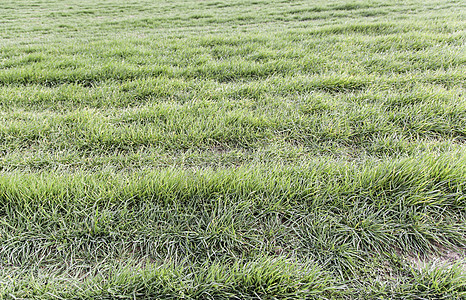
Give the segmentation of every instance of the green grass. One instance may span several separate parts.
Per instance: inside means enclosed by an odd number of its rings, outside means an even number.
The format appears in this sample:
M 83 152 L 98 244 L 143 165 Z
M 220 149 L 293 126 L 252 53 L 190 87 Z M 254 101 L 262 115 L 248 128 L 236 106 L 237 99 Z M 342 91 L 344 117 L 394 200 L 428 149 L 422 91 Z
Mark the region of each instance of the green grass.
M 431 0 L 389 1 L 242 1 L 158 1 L 136 0 L 123 1 L 24 0 L 0 4 L 0 299 L 463 299 L 466 295 L 466 6 L 460 1 Z

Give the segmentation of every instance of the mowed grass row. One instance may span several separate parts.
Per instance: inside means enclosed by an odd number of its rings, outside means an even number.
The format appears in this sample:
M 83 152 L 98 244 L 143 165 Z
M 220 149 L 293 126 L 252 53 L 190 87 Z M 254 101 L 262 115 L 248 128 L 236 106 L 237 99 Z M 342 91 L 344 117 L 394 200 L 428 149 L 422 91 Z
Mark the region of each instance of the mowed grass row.
M 455 100 L 461 96 L 465 89 L 464 82 L 465 76 L 461 69 L 450 70 L 422 71 L 416 70 L 401 74 L 392 74 L 385 76 L 373 74 L 363 75 L 330 72 L 325 74 L 297 74 L 291 75 L 275 74 L 264 79 L 243 79 L 233 82 L 220 82 L 210 79 L 171 78 L 166 76 L 146 77 L 132 80 L 95 82 L 90 88 L 77 82 L 50 86 L 35 84 L 21 85 L 13 84 L 0 87 L 0 105 L 5 110 L 24 108 L 28 110 L 54 110 L 65 111 L 83 107 L 94 108 L 127 108 L 150 103 L 171 102 L 183 104 L 202 99 L 216 102 L 231 101 L 252 101 L 277 102 L 273 97 L 290 98 L 290 101 L 280 101 L 285 103 L 296 102 L 296 98 L 305 98 L 311 95 L 318 99 L 327 96 L 327 101 L 340 102 L 342 98 L 348 101 L 380 102 L 390 106 L 400 106 L 434 99 Z
M 434 72 L 424 80 L 443 84 L 464 78 L 464 31 L 458 30 L 445 31 L 445 27 L 437 23 L 428 28 L 435 32 L 428 33 L 421 29 L 417 32 L 412 30 L 412 23 L 392 22 L 340 25 L 341 33 L 336 26 L 325 26 L 316 33 L 314 27 L 277 34 L 267 34 L 253 33 L 224 36 L 210 34 L 204 37 L 185 37 L 174 39 L 135 38 L 131 36 L 123 41 L 114 40 L 83 43 L 68 41 L 45 46 L 41 44 L 5 46 L 0 49 L 2 55 L 0 81 L 3 91 L 10 84 L 39 84 L 52 87 L 59 84 L 72 83 L 88 87 L 107 80 L 125 81 L 156 76 L 182 79 L 200 84 L 204 80 L 224 83 L 267 78 L 279 74 L 285 77 L 310 74 L 316 77 L 310 83 L 310 87 L 332 90 L 362 89 L 377 80 L 393 84 L 392 78 L 405 74 L 405 79 L 398 80 L 398 84 L 409 83 L 410 77 L 418 78 L 426 71 Z M 447 71 L 447 74 L 436 75 L 436 71 Z M 380 78 L 376 75 L 384 75 L 388 78 Z
M 364 282 L 350 281 L 359 289 L 348 289 L 348 285 L 336 282 L 331 273 L 320 268 L 311 262 L 297 262 L 293 259 L 263 257 L 252 261 L 237 260 L 231 262 L 207 264 L 175 263 L 169 261 L 161 265 L 155 265 L 148 262 L 140 263 L 128 260 L 124 263 L 108 263 L 103 266 L 95 266 L 79 280 L 69 280 L 78 277 L 73 273 L 63 276 L 51 275 L 40 271 L 34 274 L 30 274 L 22 272 L 8 273 L 8 279 L 5 283 L 15 283 L 10 285 L 6 285 L 1 294 L 7 298 L 13 295 L 24 298 L 55 299 L 59 297 L 67 299 L 111 299 L 129 297 L 140 299 L 254 299 L 266 298 L 272 295 L 276 299 L 334 299 L 357 298 L 382 299 L 394 297 L 408 299 L 444 299 L 459 298 L 457 291 L 464 288 L 464 278 L 459 267 L 445 268 L 430 267 L 421 271 L 411 268 L 406 268 L 401 272 L 392 275 L 401 276 L 391 282 L 372 281 Z M 395 259 L 393 265 L 400 265 Z M 97 272 L 98 276 L 91 276 Z M 141 270 L 136 273 L 134 269 Z
M 168 1 L 23 1 L 0 4 L 0 299 L 315 299 L 460 299 L 465 296 L 466 184 L 465 5 L 459 1 Z
M 417 34 L 411 32 L 403 33 L 409 29 L 410 24 L 382 23 L 376 26 L 369 24 L 359 30 L 333 34 L 330 26 L 328 32 L 314 35 L 313 32 L 299 31 L 276 36 L 254 34 L 224 37 L 213 36 L 209 38 L 187 38 L 169 41 L 164 40 L 153 43 L 151 39 L 131 39 L 121 42 L 111 41 L 85 44 L 55 45 L 46 48 L 42 45 L 32 46 L 6 47 L 2 49 L 3 62 L 0 66 L 3 70 L 0 79 L 0 84 L 29 84 L 38 83 L 48 86 L 65 83 L 78 83 L 88 86 L 96 82 L 110 79 L 125 80 L 150 76 L 164 76 L 172 78 L 209 79 L 221 82 L 237 81 L 239 79 L 256 79 L 265 78 L 277 74 L 319 74 L 335 72 L 348 76 L 356 74 L 360 77 L 377 74 L 399 74 L 415 71 L 422 71 L 451 69 L 460 71 L 464 69 L 465 58 L 461 54 L 464 49 L 464 32 Z M 346 25 L 350 30 L 354 25 Z M 390 30 L 380 30 L 379 26 Z
M 72 1 L 60 2 L 46 2 L 23 0 L 12 3 L 7 3 L 0 8 L 4 29 L 0 34 L 7 44 L 31 44 L 31 38 L 40 43 L 44 37 L 50 38 L 47 43 L 64 39 L 73 39 L 78 42 L 80 38 L 95 40 L 101 40 L 110 37 L 155 35 L 159 37 L 180 37 L 197 34 L 201 29 L 203 33 L 228 33 L 258 31 L 265 33 L 277 33 L 281 30 L 306 28 L 310 25 L 334 25 L 338 27 L 347 22 L 362 21 L 380 21 L 395 20 L 399 22 L 412 22 L 412 29 L 422 28 L 429 32 L 432 24 L 441 25 L 445 19 L 461 19 L 461 10 L 465 6 L 459 1 L 429 1 L 421 4 L 417 1 L 322 1 L 311 2 L 305 1 L 219 1 L 174 1 L 167 3 L 144 0 L 133 0 L 122 3 L 102 1 L 96 2 L 88 0 L 77 2 Z M 443 26 L 445 31 L 463 29 L 460 23 L 451 22 L 448 27 Z
M 320 103 L 311 96 L 286 105 L 279 103 L 280 98 L 262 104 L 258 102 L 215 102 L 203 100 L 195 101 L 189 104 L 164 103 L 127 109 L 108 110 L 82 109 L 67 113 L 47 112 L 30 112 L 19 110 L 1 113 L 0 136 L 3 142 L 0 147 L 4 153 L 32 148 L 56 150 L 67 149 L 82 151 L 108 152 L 136 150 L 142 147 L 155 147 L 165 150 L 210 149 L 216 147 L 220 150 L 240 148 L 247 149 L 254 149 L 266 144 L 283 141 L 322 151 L 326 150 L 330 143 L 342 146 L 350 146 L 377 153 L 384 142 L 414 142 L 421 139 L 447 140 L 462 144 L 466 136 L 466 103 L 462 100 L 446 103 L 442 100 L 425 101 L 421 103 L 392 108 L 376 103 L 365 104 L 342 102 L 327 102 L 330 97 L 324 94 Z
M 464 154 L 453 153 L 448 155 L 367 163 L 363 165 L 346 163 L 329 163 L 323 160 L 302 167 L 277 167 L 262 165 L 214 171 L 186 171 L 175 169 L 134 173 L 129 175 L 107 172 L 64 174 L 46 173 L 36 174 L 4 173 L 0 181 L 2 206 L 1 259 L 13 266 L 33 269 L 43 266 L 57 273 L 73 273 L 73 279 L 57 286 L 73 285 L 90 276 L 101 285 L 115 285 L 115 289 L 92 291 L 95 286 L 86 287 L 86 293 L 102 293 L 108 297 L 129 285 L 145 297 L 162 292 L 173 298 L 179 288 L 193 297 L 222 295 L 266 296 L 273 292 L 279 296 L 308 296 L 329 290 L 337 296 L 360 290 L 358 281 L 366 280 L 380 272 L 390 272 L 396 277 L 367 291 L 371 296 L 383 291 L 407 288 L 396 280 L 397 275 L 408 281 L 425 277 L 435 270 L 417 273 L 399 262 L 405 256 L 420 256 L 447 248 L 465 248 L 465 206 L 466 160 Z M 459 266 L 448 271 L 448 276 L 437 270 L 447 281 L 444 286 L 435 287 L 437 279 L 426 288 L 427 295 L 456 295 L 464 289 L 464 276 Z M 124 275 L 102 272 L 112 279 L 103 282 L 89 274 L 98 274 L 103 262 L 114 263 L 126 262 L 150 264 L 147 271 L 130 275 L 129 268 L 146 269 L 142 266 L 119 265 Z M 188 271 L 199 273 L 187 286 L 174 279 L 174 283 L 158 290 L 164 281 Z M 60 292 L 52 286 L 36 286 L 38 295 L 50 289 L 58 296 L 62 293 L 79 294 L 81 288 Z M 31 273 L 29 285 L 45 278 Z M 236 260 L 238 267 L 226 267 Z M 215 293 L 202 295 L 204 289 Z M 242 280 L 251 280 L 249 288 Z M 120 287 L 119 280 L 129 281 Z M 190 286 L 194 281 L 203 286 Z M 135 282 L 133 276 L 142 282 Z M 146 280 L 152 283 L 144 286 Z
M 308 85 L 313 80 L 307 77 L 277 78 L 236 85 L 219 86 L 213 83 L 193 83 L 193 89 L 185 82 L 161 78 L 140 80 L 123 87 L 116 84 L 95 88 L 91 95 L 80 86 L 61 86 L 57 89 L 41 88 L 16 88 L 15 93 L 7 93 L 4 98 L 21 106 L 8 106 L 0 115 L 2 122 L 0 126 L 1 146 L 5 159 L 23 152 L 70 151 L 78 155 L 84 153 L 109 154 L 123 151 L 129 153 L 147 149 L 165 153 L 215 150 L 222 154 L 235 150 L 257 151 L 278 144 L 302 147 L 306 153 L 337 155 L 350 151 L 363 152 L 376 156 L 394 155 L 410 153 L 417 149 L 426 149 L 425 144 L 445 149 L 445 142 L 449 142 L 449 149 L 463 145 L 465 136 L 466 104 L 463 95 L 465 89 L 461 85 L 448 88 L 434 84 L 419 83 L 412 79 L 412 83 L 399 88 L 381 87 L 375 80 L 369 88 L 359 91 L 336 92 L 312 91 Z M 184 100 L 163 96 L 166 92 L 184 94 Z M 119 107 L 126 100 L 147 102 L 141 106 L 134 103 Z M 51 109 L 43 109 L 43 105 L 55 106 Z M 15 95 L 21 95 L 24 100 L 23 104 Z M 87 104 L 97 100 L 100 104 Z M 115 107 L 109 107 L 113 102 Z

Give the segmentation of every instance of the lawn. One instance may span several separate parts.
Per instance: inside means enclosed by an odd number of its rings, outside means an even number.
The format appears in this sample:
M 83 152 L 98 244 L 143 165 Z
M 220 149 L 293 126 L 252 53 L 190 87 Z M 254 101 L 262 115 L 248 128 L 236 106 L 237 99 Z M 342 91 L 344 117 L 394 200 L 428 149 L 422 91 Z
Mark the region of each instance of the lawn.
M 466 6 L 462 1 L 432 0 L 295 1 L 287 0 L 168 0 L 19 0 L 0 3 L 0 299 L 459 299 L 466 297 Z

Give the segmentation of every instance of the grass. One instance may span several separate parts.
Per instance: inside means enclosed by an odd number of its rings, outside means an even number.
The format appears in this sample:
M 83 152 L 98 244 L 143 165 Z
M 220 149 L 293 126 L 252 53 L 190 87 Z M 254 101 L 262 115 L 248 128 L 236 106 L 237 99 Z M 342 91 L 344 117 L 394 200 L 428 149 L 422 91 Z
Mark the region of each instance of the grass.
M 460 1 L 365 1 L 210 1 L 54 1 L 26 0 L 2 3 L 0 13 L 0 299 L 452 299 L 466 297 L 466 104 L 465 5 Z

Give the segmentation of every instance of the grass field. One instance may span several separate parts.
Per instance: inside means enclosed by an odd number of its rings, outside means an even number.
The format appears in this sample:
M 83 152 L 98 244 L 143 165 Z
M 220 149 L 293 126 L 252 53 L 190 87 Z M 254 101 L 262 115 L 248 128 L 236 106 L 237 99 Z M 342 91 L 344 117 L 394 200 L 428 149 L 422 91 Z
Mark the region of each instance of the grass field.
M 466 7 L 463 1 L 431 0 L 388 1 L 194 0 L 153 1 L 143 0 L 19 0 L 0 3 L 0 299 L 450 299 L 464 299 L 466 292 Z

